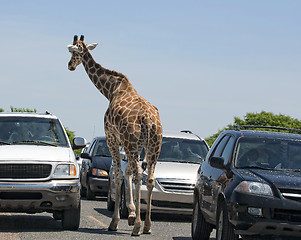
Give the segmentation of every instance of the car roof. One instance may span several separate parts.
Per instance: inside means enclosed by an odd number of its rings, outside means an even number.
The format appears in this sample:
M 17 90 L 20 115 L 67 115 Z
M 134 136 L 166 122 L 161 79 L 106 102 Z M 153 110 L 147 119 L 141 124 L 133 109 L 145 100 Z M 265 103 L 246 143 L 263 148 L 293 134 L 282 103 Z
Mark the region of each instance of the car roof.
M 31 117 L 42 118 L 46 118 L 57 119 L 57 117 L 47 112 L 46 113 L 42 113 L 26 112 L 14 112 L 10 113 L 2 112 L 0 113 L 0 117 Z
M 193 140 L 203 140 L 201 141 L 205 140 L 200 137 L 196 135 L 190 131 L 186 131 L 186 130 L 184 131 L 177 132 L 169 131 L 163 131 L 163 137 L 174 138 L 188 139 Z
M 256 137 L 269 138 L 273 138 L 290 139 L 301 140 L 301 134 L 284 132 L 269 131 L 257 130 L 226 130 L 225 133 L 229 132 L 230 133 L 237 136 L 238 137 Z
M 174 138 L 188 139 L 193 140 L 200 140 L 204 141 L 204 139 L 194 134 L 190 131 L 182 131 L 178 132 L 172 131 L 163 131 L 163 137 Z M 97 136 L 99 137 L 95 137 L 92 139 L 100 140 L 104 140 L 107 138 L 104 136 Z

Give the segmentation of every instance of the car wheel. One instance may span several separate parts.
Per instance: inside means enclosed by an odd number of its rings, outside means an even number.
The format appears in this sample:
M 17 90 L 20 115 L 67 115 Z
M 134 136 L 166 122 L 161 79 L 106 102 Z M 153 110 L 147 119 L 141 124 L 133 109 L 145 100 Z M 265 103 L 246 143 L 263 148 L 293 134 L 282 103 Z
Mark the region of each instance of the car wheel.
M 82 185 L 80 191 L 80 196 L 82 197 L 86 197 L 87 193 L 86 187 L 85 189 Z
M 128 209 L 126 205 L 126 199 L 125 186 L 123 182 L 121 189 L 121 193 L 120 208 L 120 217 L 124 219 L 128 218 Z
M 87 200 L 95 200 L 95 194 L 91 189 L 89 185 L 90 184 L 87 184 L 86 195 Z
M 111 182 L 109 181 L 108 195 L 107 198 L 107 210 L 110 211 L 114 211 L 115 202 L 112 200 L 111 195 Z
M 221 201 L 223 202 L 220 202 L 217 213 L 216 236 L 216 240 L 225 240 L 223 239 L 232 240 L 238 240 L 238 236 L 234 234 L 234 229 L 232 225 L 229 221 L 228 218 L 228 214 L 227 207 L 225 201 Z
M 79 228 L 80 220 L 80 216 L 81 206 L 80 201 L 78 207 L 69 209 L 63 211 L 62 218 L 62 226 L 64 230 L 72 230 L 74 231 L 78 229 Z
M 63 215 L 61 211 L 55 211 L 57 212 L 53 212 L 53 218 L 56 220 L 62 220 L 62 217 Z
M 208 240 L 210 236 L 212 229 L 211 225 L 206 222 L 200 209 L 198 200 L 196 200 L 194 204 L 192 220 L 191 231 L 192 239 L 195 240 Z

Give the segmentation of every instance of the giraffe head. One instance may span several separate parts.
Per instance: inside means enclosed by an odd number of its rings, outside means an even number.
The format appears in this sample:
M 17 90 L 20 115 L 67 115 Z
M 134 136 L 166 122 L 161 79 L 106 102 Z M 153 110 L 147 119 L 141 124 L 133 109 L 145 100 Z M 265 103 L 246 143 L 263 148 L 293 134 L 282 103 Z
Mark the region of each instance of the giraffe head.
M 82 63 L 82 59 L 84 54 L 85 53 L 89 50 L 93 50 L 97 45 L 97 43 L 95 43 L 87 45 L 82 41 L 84 41 L 84 37 L 82 34 L 79 41 L 77 35 L 74 36 L 73 45 L 68 45 L 67 47 L 72 56 L 68 64 L 68 68 L 70 71 L 74 71 L 78 65 Z

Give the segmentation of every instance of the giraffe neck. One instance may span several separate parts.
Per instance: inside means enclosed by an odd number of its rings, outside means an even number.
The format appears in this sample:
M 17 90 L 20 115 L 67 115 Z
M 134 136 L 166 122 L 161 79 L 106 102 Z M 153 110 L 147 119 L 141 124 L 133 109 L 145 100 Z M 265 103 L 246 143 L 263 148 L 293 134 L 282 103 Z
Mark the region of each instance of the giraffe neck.
M 121 82 L 123 82 L 124 78 L 128 81 L 125 76 L 119 73 L 103 68 L 100 64 L 96 63 L 91 54 L 87 51 L 83 54 L 83 58 L 82 62 L 85 69 L 89 77 L 97 89 L 110 101 L 113 99 L 115 92 L 116 94 L 116 89 L 120 86 Z

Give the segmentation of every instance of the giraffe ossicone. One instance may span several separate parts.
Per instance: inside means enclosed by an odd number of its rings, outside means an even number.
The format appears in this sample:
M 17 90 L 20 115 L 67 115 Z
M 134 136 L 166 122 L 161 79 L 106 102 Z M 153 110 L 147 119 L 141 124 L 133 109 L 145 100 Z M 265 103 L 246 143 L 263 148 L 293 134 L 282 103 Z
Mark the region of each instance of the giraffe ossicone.
M 151 234 L 151 197 L 153 188 L 155 183 L 154 178 L 154 172 L 158 157 L 160 153 L 162 140 L 162 127 L 159 115 L 158 109 L 138 94 L 126 76 L 120 73 L 104 68 L 99 64 L 95 62 L 89 51 L 95 48 L 97 44 L 85 45 L 83 34 L 78 41 L 78 36 L 74 35 L 73 45 L 66 46 L 72 55 L 68 65 L 69 71 L 74 71 L 78 65 L 82 63 L 90 79 L 95 86 L 109 101 L 109 105 L 104 117 L 104 127 L 106 136 L 107 144 L 111 153 L 112 157 L 116 190 L 116 196 L 114 213 L 108 230 L 116 231 L 120 220 L 119 209 L 121 193 L 121 187 L 123 179 L 123 175 L 120 168 L 120 156 L 119 147 L 122 146 L 127 154 L 128 162 L 125 174 L 128 186 L 128 190 L 129 200 L 127 204 L 129 213 L 128 221 L 129 225 L 134 225 L 132 235 L 136 236 L 140 235 L 141 220 L 140 215 L 140 192 L 142 177 L 142 171 L 139 165 L 140 154 L 143 148 L 145 151 L 145 158 L 142 166 L 146 166 L 148 175 L 146 183 L 148 191 L 146 216 L 145 219 L 143 233 Z M 133 192 L 132 183 L 134 178 L 135 188 L 135 202 L 133 196 Z

